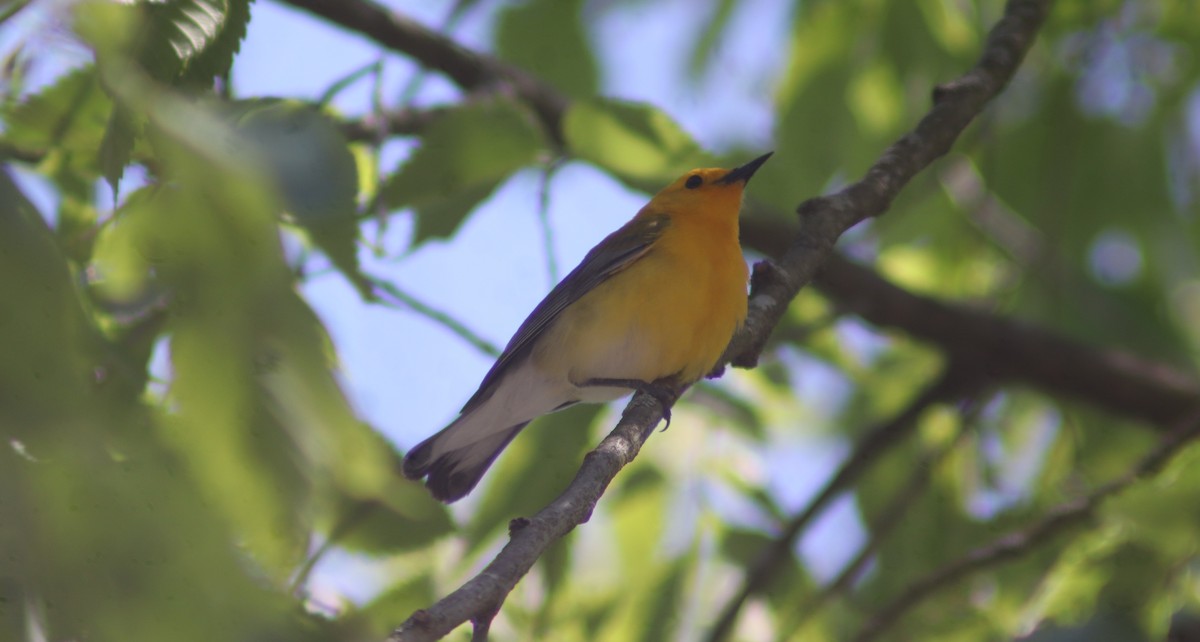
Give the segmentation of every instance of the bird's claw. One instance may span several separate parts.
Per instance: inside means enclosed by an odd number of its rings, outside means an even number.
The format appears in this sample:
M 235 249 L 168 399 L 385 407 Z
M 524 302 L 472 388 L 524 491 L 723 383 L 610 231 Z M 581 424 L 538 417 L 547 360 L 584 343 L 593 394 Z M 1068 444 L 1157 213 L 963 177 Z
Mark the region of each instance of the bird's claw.
M 586 386 L 599 386 L 628 388 L 651 396 L 658 402 L 662 410 L 662 417 L 665 422 L 663 431 L 670 427 L 672 416 L 671 409 L 679 397 L 679 393 L 673 380 L 668 378 L 649 382 L 637 380 L 597 378 L 588 380 L 581 385 Z

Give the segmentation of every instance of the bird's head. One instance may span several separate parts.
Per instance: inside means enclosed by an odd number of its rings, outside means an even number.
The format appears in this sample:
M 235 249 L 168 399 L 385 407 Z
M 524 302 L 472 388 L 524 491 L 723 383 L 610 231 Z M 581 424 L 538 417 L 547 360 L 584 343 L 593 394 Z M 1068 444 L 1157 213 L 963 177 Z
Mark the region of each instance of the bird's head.
M 698 215 L 710 215 L 726 217 L 736 217 L 741 205 L 744 188 L 755 172 L 774 152 L 769 152 L 735 169 L 705 168 L 691 170 L 660 191 L 650 202 L 645 210 L 650 211 L 685 214 L 694 212 Z

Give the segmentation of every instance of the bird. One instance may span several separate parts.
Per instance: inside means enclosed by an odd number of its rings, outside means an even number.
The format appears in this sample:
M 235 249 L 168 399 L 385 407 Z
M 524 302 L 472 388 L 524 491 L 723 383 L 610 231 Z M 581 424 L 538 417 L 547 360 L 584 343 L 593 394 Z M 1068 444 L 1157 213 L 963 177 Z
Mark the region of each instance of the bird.
M 738 238 L 738 220 L 747 182 L 772 153 L 768 153 L 734 169 L 706 168 L 691 170 L 658 192 L 632 219 L 591 249 L 577 266 L 553 288 L 524 321 L 453 422 L 411 449 L 403 460 L 402 473 L 411 480 L 422 480 L 435 499 L 451 504 L 469 493 L 503 450 L 527 424 L 538 417 L 581 403 L 603 403 L 640 390 L 660 400 L 669 426 L 671 406 L 679 392 L 712 371 L 747 314 L 747 269 Z

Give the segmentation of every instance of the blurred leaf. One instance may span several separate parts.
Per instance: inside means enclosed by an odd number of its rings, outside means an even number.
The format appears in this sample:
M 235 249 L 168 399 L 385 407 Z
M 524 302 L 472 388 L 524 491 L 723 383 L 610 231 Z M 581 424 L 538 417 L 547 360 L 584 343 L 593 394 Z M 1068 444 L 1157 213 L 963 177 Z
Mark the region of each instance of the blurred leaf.
M 427 519 L 413 520 L 409 514 L 399 512 L 386 502 L 355 500 L 339 496 L 340 504 L 332 516 L 333 520 L 329 535 L 335 538 L 337 546 L 349 550 L 374 555 L 384 555 L 397 553 L 428 545 L 454 529 L 454 524 L 444 506 L 429 511 Z
M 53 84 L 4 111 L 3 118 L 6 125 L 2 140 L 18 149 L 39 154 L 57 151 L 60 163 L 67 164 L 74 170 L 94 177 L 100 174 L 96 150 L 100 149 L 112 109 L 112 102 L 101 88 L 95 69 L 91 67 L 85 67 L 62 76 Z
M 148 91 L 137 73 L 114 73 L 112 87 L 131 109 L 145 110 L 156 132 L 155 148 L 171 183 L 130 201 L 114 220 L 114 242 L 171 292 L 170 353 L 173 376 L 169 398 L 173 409 L 160 434 L 184 462 L 211 506 L 223 514 L 267 573 L 282 579 L 301 559 L 307 539 L 308 504 L 312 479 L 306 465 L 312 436 L 290 426 L 286 415 L 276 411 L 281 397 L 269 393 L 260 383 L 257 375 L 277 369 L 303 368 L 307 363 L 286 339 L 312 319 L 291 302 L 295 296 L 278 237 L 275 200 L 269 188 L 248 165 L 238 162 L 225 144 L 232 132 L 204 108 L 162 91 Z M 320 351 L 321 343 L 308 335 L 309 350 Z
M 419 243 L 432 238 L 450 238 L 469 214 L 495 191 L 503 181 L 495 181 L 490 183 L 472 185 L 445 197 L 430 201 L 427 205 L 418 208 L 414 243 Z
M 552 617 L 556 605 L 562 602 L 571 589 L 572 551 L 573 541 L 569 538 L 560 538 L 552 543 L 538 560 L 538 564 L 545 587 L 545 596 L 536 614 L 532 629 L 539 639 L 547 637 L 554 628 Z
M 901 123 L 903 95 L 894 68 L 884 60 L 857 70 L 847 89 L 847 102 L 861 130 L 876 135 L 891 135 L 897 132 Z
M 1101 509 L 1102 515 L 1121 524 L 1125 536 L 1169 559 L 1186 557 L 1195 553 L 1197 540 L 1200 535 L 1200 446 L 1194 443 L 1179 451 L 1163 472 L 1132 486 L 1106 502 Z
M 130 161 L 134 145 L 135 132 L 131 114 L 118 104 L 112 111 L 100 146 L 99 157 L 100 168 L 113 193 L 113 200 L 118 201 L 118 187 L 125 168 Z
M 778 185 L 777 189 L 788 189 L 787 197 L 797 196 L 805 198 L 820 194 L 831 179 L 846 167 L 858 169 L 862 167 L 852 155 L 861 139 L 853 111 L 847 108 L 845 96 L 849 95 L 850 79 L 855 76 L 856 66 L 848 60 L 838 59 L 825 68 L 813 69 L 804 85 L 797 88 L 794 100 L 781 106 L 777 112 L 778 126 L 777 140 L 778 154 L 763 170 L 769 169 L 771 165 L 784 168 L 792 179 L 788 184 L 768 180 L 767 185 Z M 791 210 L 797 199 L 787 202 L 780 198 L 772 198 L 772 191 L 763 189 L 756 182 L 756 195 Z
M 929 31 L 946 51 L 958 54 L 971 54 L 978 45 L 979 37 L 977 7 L 948 0 L 920 0 L 916 3 L 928 25 Z
M 522 3 L 509 5 L 498 17 L 495 38 L 496 50 L 500 57 L 532 73 L 569 96 L 580 98 L 595 94 L 598 82 L 597 66 L 583 22 L 585 3 L 581 0 L 527 0 Z
M 347 615 L 347 619 L 360 620 L 365 621 L 367 631 L 357 636 L 348 636 L 342 639 L 374 639 L 383 638 L 410 614 L 418 609 L 426 607 L 437 599 L 434 583 L 430 574 L 424 573 L 413 577 L 404 579 L 383 591 L 363 607 Z
M 90 324 L 77 297 L 73 278 L 50 230 L 35 207 L 12 180 L 6 168 L 0 168 L 0 315 L 4 331 L 0 334 L 5 356 L 0 362 L 0 434 L 5 436 L 4 444 L 14 439 L 38 453 L 41 440 L 54 438 L 50 431 L 69 431 L 69 425 L 46 421 L 48 417 L 70 417 L 87 398 L 91 385 L 91 369 L 100 356 Z
M 655 642 L 672 639 L 683 616 L 680 602 L 685 594 L 685 587 L 697 558 L 694 552 L 672 561 L 663 571 L 663 576 L 650 591 L 653 600 L 643 606 L 645 613 L 645 618 L 640 639 L 645 642 Z
M 734 8 L 739 4 L 733 0 L 715 0 L 715 8 L 712 15 L 704 24 L 702 32 L 695 42 L 688 60 L 688 73 L 693 78 L 699 77 L 710 63 L 712 59 L 718 52 L 722 37 L 728 27 Z
M 486 541 L 494 532 L 514 518 L 533 514 L 564 491 L 582 463 L 583 456 L 592 445 L 589 429 L 603 407 L 592 404 L 581 404 L 541 418 L 523 431 L 506 450 L 485 478 L 486 487 L 479 506 L 466 527 L 471 548 L 475 549 Z
M 422 143 L 398 172 L 386 181 L 378 196 L 391 209 L 411 207 L 417 210 L 417 228 L 414 243 L 451 234 L 474 207 L 515 171 L 534 162 L 544 144 L 543 137 L 532 116 L 514 102 L 499 98 L 486 98 L 448 111 L 427 128 L 422 137 Z
M 38 212 L 18 191 L 5 172 L 0 172 L 0 281 L 5 359 L 0 366 L 0 433 L 4 446 L 0 468 L 0 549 L 6 557 L 2 590 L 7 598 L 14 584 L 22 601 L 0 604 L 0 611 L 32 609 L 42 616 L 46 639 L 208 640 L 242 638 L 250 631 L 271 630 L 294 640 L 307 638 L 288 623 L 286 600 L 264 588 L 260 577 L 252 577 L 245 556 L 234 547 L 224 522 L 179 470 L 178 461 L 158 443 L 158 419 L 135 398 L 110 396 L 94 372 L 105 355 L 83 312 L 73 278 Z
M 567 112 L 563 122 L 564 137 L 573 154 L 633 184 L 660 186 L 692 168 L 712 164 L 711 159 L 687 133 L 665 113 L 651 105 L 608 99 L 577 100 Z
M 765 438 L 766 432 L 757 407 L 745 398 L 725 386 L 713 385 L 702 381 L 697 384 L 691 397 L 692 403 L 705 407 L 734 428 L 754 439 L 761 440 Z
M 355 200 L 358 181 L 356 165 L 345 138 L 331 120 L 310 105 L 296 100 L 258 99 L 234 103 L 231 107 L 237 118 L 236 128 L 239 142 L 263 164 L 274 179 L 287 208 L 300 224 L 310 228 L 333 222 L 353 222 L 355 218 Z
M 1149 638 L 1135 620 L 1122 613 L 1100 613 L 1081 626 L 1067 628 L 1052 626 L 1040 629 L 1028 636 L 1020 638 L 1019 642 L 1149 642 Z
M 307 104 L 294 100 L 260 99 L 234 103 L 240 147 L 258 160 L 273 179 L 288 211 L 314 242 L 368 301 L 373 298 L 371 285 L 360 270 L 357 256 L 358 222 L 356 202 L 358 183 L 357 164 L 345 138 L 331 120 Z
M 733 527 L 724 530 L 720 546 L 722 556 L 738 566 L 748 568 L 755 562 L 763 550 L 772 544 L 772 539 L 766 534 L 760 531 Z

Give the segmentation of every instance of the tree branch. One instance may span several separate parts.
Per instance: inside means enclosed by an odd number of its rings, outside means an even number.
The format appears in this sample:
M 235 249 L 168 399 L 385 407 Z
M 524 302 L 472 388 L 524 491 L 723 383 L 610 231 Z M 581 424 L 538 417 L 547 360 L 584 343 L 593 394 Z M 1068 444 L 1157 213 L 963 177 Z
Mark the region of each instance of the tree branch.
M 462 89 L 468 91 L 496 85 L 508 87 L 534 108 L 554 141 L 561 143 L 561 120 L 570 101 L 555 89 L 543 84 L 525 71 L 491 57 L 467 49 L 449 38 L 426 27 L 371 0 L 278 0 L 282 3 L 305 10 L 333 23 L 368 37 L 384 47 L 411 57 L 424 67 L 441 72 Z
M 418 109 L 414 108 L 404 108 L 400 109 L 369 114 L 359 119 L 343 121 L 340 126 L 342 134 L 350 141 L 375 141 L 383 137 L 398 135 L 415 135 L 420 133 L 445 112 L 445 108 Z
M 1200 435 L 1200 408 L 1193 407 L 1192 411 L 1160 440 L 1159 444 L 1121 477 L 1101 486 L 1088 495 L 1063 503 L 1050 510 L 1040 519 L 1026 528 L 1003 536 L 986 545 L 976 549 L 915 581 L 900 592 L 898 597 L 875 613 L 854 638 L 854 642 L 869 642 L 882 634 L 901 617 L 931 595 L 968 575 L 1029 553 L 1038 546 L 1073 527 L 1094 517 L 1096 510 L 1103 501 L 1128 487 L 1139 480 L 1156 474 L 1185 446 Z
M 887 149 L 861 180 L 836 193 L 804 202 L 798 209 L 803 225 L 777 262 L 757 264 L 752 285 L 749 316 L 722 359 L 743 367 L 753 365 L 768 337 L 799 290 L 811 281 L 842 233 L 864 219 L 880 215 L 912 177 L 948 151 L 961 132 L 1013 76 L 1047 14 L 1052 0 L 1009 0 L 1005 15 L 989 34 L 980 61 L 962 77 L 935 89 L 933 107 L 911 132 Z M 663 408 L 649 396 L 638 393 L 631 402 L 616 429 L 587 456 L 575 480 L 559 498 L 513 532 L 508 544 L 484 571 L 427 610 L 418 611 L 390 638 L 394 641 L 435 639 L 468 620 L 492 613 L 541 554 L 553 542 L 587 519 L 594 505 L 617 471 L 635 456 L 649 431 L 661 418 Z M 533 105 L 554 137 L 560 135 L 559 125 L 568 100 L 521 71 L 468 50 L 368 0 L 280 0 L 362 33 L 389 48 L 408 54 L 422 64 L 440 70 L 467 91 L 492 83 L 501 82 Z
M 1001 317 L 989 312 L 908 292 L 869 269 L 834 253 L 824 265 L 814 282 L 817 289 L 847 310 L 877 326 L 898 329 L 915 338 L 940 347 L 954 363 L 971 364 L 999 382 L 1017 382 L 1063 397 L 1080 399 L 1123 415 L 1145 421 L 1168 429 L 1200 402 L 1200 384 L 1192 377 L 1165 364 L 1147 360 L 1127 352 L 1091 346 L 1031 324 Z M 743 244 L 770 255 L 782 254 L 794 226 L 761 217 L 749 217 L 742 225 Z
M 786 565 L 796 540 L 809 524 L 838 496 L 853 485 L 873 462 L 908 436 L 919 418 L 931 406 L 972 393 L 983 383 L 952 366 L 910 402 L 899 414 L 871 429 L 812 500 L 785 525 L 780 534 L 764 547 L 748 570 L 737 593 L 726 603 L 706 639 L 710 642 L 715 642 L 726 639 L 732 631 L 742 608 L 750 597 L 763 591 Z
M 653 397 L 639 393 L 626 408 L 619 423 L 597 448 L 588 453 L 577 475 L 561 495 L 531 518 L 514 520 L 510 527 L 510 540 L 490 564 L 461 587 L 427 609 L 416 612 L 389 637 L 389 642 L 420 642 L 438 639 L 464 622 L 489 617 L 550 545 L 590 518 L 595 505 L 619 470 L 632 461 L 661 418 L 663 409 Z
M 916 462 L 905 486 L 895 493 L 886 506 L 873 521 L 869 529 L 871 534 L 852 560 L 846 564 L 835 579 L 806 599 L 788 615 L 778 629 L 780 639 L 789 638 L 807 619 L 832 598 L 848 590 L 884 542 L 899 524 L 910 507 L 927 489 L 934 470 L 961 442 L 970 432 L 971 417 L 978 414 L 980 404 L 974 403 L 972 412 L 963 412 L 963 422 L 953 440 L 931 452 L 926 453 Z
M 934 105 L 913 130 L 888 148 L 860 180 L 835 193 L 806 201 L 797 209 L 801 223 L 788 248 L 762 276 L 751 293 L 751 315 L 726 352 L 727 360 L 736 366 L 747 367 L 755 364 L 771 328 L 777 324 L 798 291 L 812 280 L 819 268 L 831 254 L 833 245 L 843 232 L 860 221 L 883 214 L 901 189 L 920 171 L 949 151 L 954 141 L 983 108 L 1011 79 L 1047 14 L 1052 0 L 1011 0 L 1006 4 L 1005 15 L 989 32 L 981 58 L 973 68 L 957 80 L 938 86 L 933 93 Z

